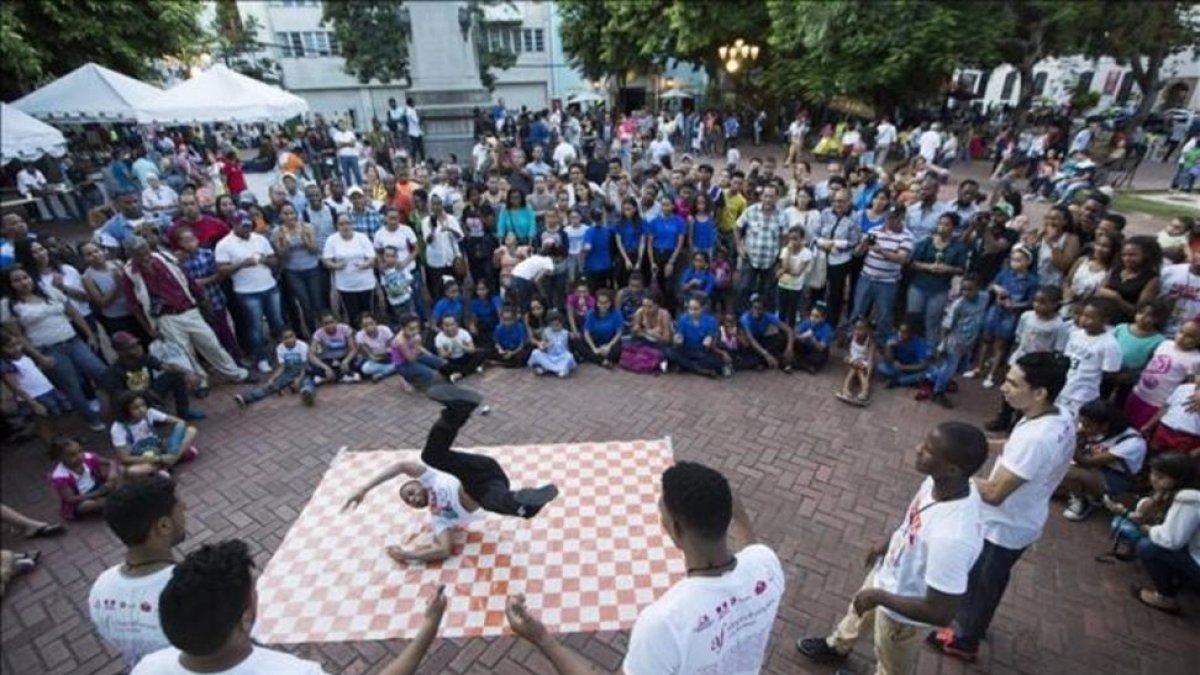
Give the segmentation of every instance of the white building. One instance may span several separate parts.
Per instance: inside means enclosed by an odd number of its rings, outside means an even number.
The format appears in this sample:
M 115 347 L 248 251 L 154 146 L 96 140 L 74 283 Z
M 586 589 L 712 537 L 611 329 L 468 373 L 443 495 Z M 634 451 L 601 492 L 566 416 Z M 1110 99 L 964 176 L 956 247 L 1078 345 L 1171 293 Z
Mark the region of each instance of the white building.
M 1094 112 L 1135 103 L 1139 100 L 1140 94 L 1129 68 L 1107 57 L 1092 59 L 1081 56 L 1044 59 L 1035 66 L 1033 92 L 1035 104 L 1059 105 L 1068 101 L 1076 87 L 1081 85 L 1101 96 Z M 1190 51 L 1176 54 L 1167 59 L 1162 68 L 1163 86 L 1154 110 L 1176 108 L 1200 109 L 1200 61 Z M 1020 91 L 1020 75 L 1012 65 L 1002 65 L 990 71 L 963 70 L 958 73 L 959 84 L 982 101 L 986 109 L 998 105 L 1016 105 Z
M 384 119 L 389 97 L 404 101 L 407 82 L 363 83 L 344 71 L 344 60 L 331 26 L 321 26 L 322 13 L 321 0 L 238 0 L 237 6 L 244 21 L 253 16 L 259 26 L 258 40 L 265 45 L 265 55 L 279 64 L 278 73 L 280 84 L 286 89 L 306 99 L 312 111 L 331 118 L 353 114 L 357 127 L 365 130 L 373 117 Z M 526 106 L 532 110 L 546 108 L 556 98 L 561 100 L 587 86 L 576 71 L 565 64 L 559 40 L 555 4 L 552 0 L 517 0 L 513 2 L 484 6 L 484 23 L 475 28 L 490 47 L 508 49 L 517 55 L 516 64 L 507 70 L 494 70 L 498 82 L 491 99 L 503 98 L 510 109 Z M 461 40 L 460 27 L 455 24 L 440 26 L 420 26 L 421 30 L 445 31 L 445 40 Z M 421 54 L 410 53 L 409 58 L 414 67 Z

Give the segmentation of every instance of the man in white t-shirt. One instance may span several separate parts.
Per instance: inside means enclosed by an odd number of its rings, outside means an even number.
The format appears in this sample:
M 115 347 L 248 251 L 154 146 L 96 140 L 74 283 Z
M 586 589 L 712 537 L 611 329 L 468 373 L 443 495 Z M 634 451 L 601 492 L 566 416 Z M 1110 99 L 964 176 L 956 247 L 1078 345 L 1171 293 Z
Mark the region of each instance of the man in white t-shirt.
M 925 642 L 939 651 L 969 662 L 976 660 L 979 642 L 986 633 L 1007 587 L 1012 569 L 1025 550 L 1040 538 L 1049 510 L 1049 499 L 1068 471 L 1075 447 L 1076 426 L 1073 418 L 1056 407 L 1054 402 L 1065 384 L 1071 363 L 1065 356 L 1049 352 L 1035 352 L 1022 357 L 1008 370 L 1001 392 L 1008 404 L 1023 415 L 1023 419 L 1015 426 L 988 478 L 974 483 L 983 501 L 984 543 L 983 550 L 971 572 L 967 591 L 951 627 L 930 633 Z
M 409 151 L 410 155 L 414 161 L 425 161 L 426 155 L 423 140 L 423 132 L 421 128 L 419 115 L 415 107 L 415 100 L 411 97 L 406 99 L 405 117 L 406 121 L 406 127 L 409 143 Z
M 878 125 L 876 131 L 875 165 L 880 167 L 884 166 L 893 145 L 897 142 L 898 136 L 897 130 L 887 117 L 883 117 Z
M 265 317 L 273 336 L 277 336 L 284 325 L 280 291 L 271 270 L 277 263 L 275 251 L 264 235 L 252 232 L 250 219 L 239 219 L 232 232 L 220 240 L 214 249 L 214 257 L 220 271 L 226 277 L 232 276 L 234 294 L 243 312 L 247 340 L 251 347 L 259 371 L 265 374 L 271 372 L 265 339 L 262 332 L 262 324 Z
M 1107 328 L 1106 305 L 1101 301 L 1089 301 L 1082 307 L 1076 321 L 1077 327 L 1071 330 L 1064 353 L 1070 360 L 1071 368 L 1065 385 L 1055 403 L 1064 412 L 1075 418 L 1083 405 L 1100 397 L 1101 388 L 1105 378 L 1115 376 L 1120 370 L 1123 357 L 1120 346 Z
M 91 619 L 102 640 L 120 651 L 127 668 L 133 668 L 145 655 L 169 646 L 159 621 L 159 595 L 170 579 L 175 563 L 172 549 L 186 538 L 185 504 L 176 496 L 173 480 L 157 476 L 124 484 L 106 499 L 104 517 L 111 530 L 127 548 L 124 562 L 102 572 L 89 591 L 88 606 Z
M 1189 240 L 1189 248 L 1190 262 L 1164 267 L 1161 276 L 1160 298 L 1169 298 L 1172 302 L 1172 312 L 1163 333 L 1169 338 L 1174 338 L 1179 329 L 1186 320 L 1200 315 L 1200 234 L 1192 234 Z
M 680 462 L 663 472 L 659 510 L 664 530 L 684 555 L 687 575 L 642 612 L 632 629 L 622 671 L 626 675 L 687 675 L 705 673 L 725 675 L 757 675 L 762 668 L 774 620 L 784 592 L 785 576 L 779 559 L 769 547 L 756 543 L 749 520 L 739 501 L 733 497 L 728 481 L 717 470 L 692 462 Z M 544 625 L 527 609 L 523 595 L 508 598 L 506 613 L 513 632 L 535 645 L 560 674 L 595 673 L 583 658 L 551 637 Z
M 244 541 L 235 539 L 206 545 L 191 553 L 173 571 L 159 600 L 162 629 L 172 645 L 146 656 L 130 675 L 190 675 L 197 672 L 217 675 L 321 675 L 325 673 L 320 664 L 256 645 L 251 636 L 257 613 L 258 598 L 255 588 L 254 562 Z M 446 606 L 444 587 L 439 587 L 427 604 L 424 621 L 413 641 L 380 671 L 380 675 L 413 675 L 436 635 Z
M 864 633 L 873 632 L 876 673 L 910 674 L 916 668 L 922 635 L 931 627 L 946 625 L 953 617 L 967 591 L 968 576 L 983 547 L 982 500 L 970 479 L 988 458 L 988 441 L 982 430 L 962 422 L 944 422 L 929 433 L 918 448 L 914 467 L 925 477 L 888 543 L 875 546 L 866 557 L 871 569 L 845 615 L 830 636 L 799 639 L 796 646 L 803 655 L 818 662 L 844 659 Z
M 491 457 L 451 449 L 459 431 L 477 408 L 482 416 L 491 412 L 487 406 L 480 407 L 483 398 L 477 393 L 451 384 L 439 384 L 427 389 L 428 397 L 443 405 L 443 411 L 429 432 L 420 461 L 400 461 L 386 469 L 357 491 L 347 500 L 344 509 L 357 507 L 372 489 L 402 474 L 410 478 L 399 489 L 400 498 L 413 509 L 430 508 L 432 543 L 386 547 L 387 554 L 398 562 L 444 560 L 452 554 L 451 529 L 461 529 L 482 518 L 484 511 L 530 519 L 558 495 L 558 488 L 551 483 L 539 487 L 513 490 L 504 469 Z
M 563 137 L 553 150 L 552 157 L 557 173 L 562 174 L 567 172 L 569 166 L 577 160 L 577 154 L 575 148 Z
M 364 181 L 359 163 L 358 141 L 357 136 L 346 120 L 342 119 L 338 123 L 337 128 L 331 135 L 331 139 L 336 147 L 336 156 L 343 180 L 347 186 L 362 185 Z

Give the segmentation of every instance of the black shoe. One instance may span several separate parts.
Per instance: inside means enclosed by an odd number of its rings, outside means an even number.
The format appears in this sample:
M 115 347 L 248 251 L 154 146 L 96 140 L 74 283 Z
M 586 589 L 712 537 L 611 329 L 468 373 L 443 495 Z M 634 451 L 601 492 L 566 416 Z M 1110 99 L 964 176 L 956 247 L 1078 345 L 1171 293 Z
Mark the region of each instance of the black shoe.
M 544 506 L 556 498 L 559 493 L 558 488 L 552 483 L 533 489 L 528 488 L 518 490 L 514 493 L 514 497 L 521 505 L 516 515 L 526 518 L 531 518 L 537 515 Z
M 945 393 L 937 393 L 932 397 L 932 401 L 937 404 L 946 409 L 951 409 L 955 406 Z
M 450 384 L 438 384 L 428 388 L 425 393 L 431 399 L 441 404 L 450 410 L 462 416 L 464 420 L 482 403 L 483 397 L 477 392 Z
M 802 638 L 796 641 L 796 647 L 800 653 L 811 660 L 818 662 L 831 662 L 843 660 L 846 656 L 828 645 L 826 638 Z

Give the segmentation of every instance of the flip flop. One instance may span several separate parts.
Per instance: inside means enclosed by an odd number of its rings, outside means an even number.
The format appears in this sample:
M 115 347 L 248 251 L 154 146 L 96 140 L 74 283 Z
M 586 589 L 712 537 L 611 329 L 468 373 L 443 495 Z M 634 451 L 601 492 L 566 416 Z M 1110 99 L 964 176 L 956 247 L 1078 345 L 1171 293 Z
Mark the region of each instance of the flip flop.
M 1147 599 L 1147 593 L 1153 594 L 1157 599 L 1162 597 L 1155 591 L 1135 585 L 1131 587 L 1131 591 L 1136 599 L 1142 604 L 1146 606 L 1171 615 L 1176 615 L 1181 612 L 1181 608 L 1178 604 L 1172 605 L 1162 605 Z
M 26 539 L 55 537 L 65 533 L 66 529 L 63 525 L 55 523 L 51 524 L 44 524 L 25 536 Z

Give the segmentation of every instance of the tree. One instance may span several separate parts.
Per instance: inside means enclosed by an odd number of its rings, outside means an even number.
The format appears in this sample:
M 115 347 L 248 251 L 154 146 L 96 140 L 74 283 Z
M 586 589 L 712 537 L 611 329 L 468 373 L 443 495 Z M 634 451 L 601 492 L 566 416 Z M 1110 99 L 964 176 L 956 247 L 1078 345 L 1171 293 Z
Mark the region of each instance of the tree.
M 408 44 L 410 39 L 410 25 L 402 3 L 394 0 L 357 0 L 353 2 L 323 2 L 322 25 L 331 24 L 345 60 L 344 70 L 365 84 L 373 80 L 386 84 L 397 80 L 410 84 L 409 71 Z
M 662 20 L 663 14 L 669 5 L 669 0 L 648 0 L 644 2 L 621 2 L 617 0 L 559 0 L 558 7 L 562 18 L 561 31 L 564 52 L 572 65 L 580 69 L 589 80 L 612 76 L 622 82 L 628 72 L 649 70 L 664 58 L 666 25 Z
M 5 99 L 16 98 L 43 83 L 67 73 L 89 62 L 95 62 L 134 77 L 150 77 L 157 61 L 168 56 L 189 57 L 203 43 L 199 19 L 201 0 L 113 0 L 81 2 L 77 0 L 39 0 L 35 2 L 0 2 L 0 86 Z
M 1092 56 L 1111 56 L 1119 63 L 1128 65 L 1142 95 L 1138 107 L 1125 123 L 1128 131 L 1142 124 L 1152 111 L 1162 89 L 1162 67 L 1169 56 L 1182 51 L 1190 51 L 1194 56 L 1200 47 L 1200 12 L 1193 3 L 1185 3 L 1174 0 L 1108 0 L 1087 6 L 1081 18 L 1086 30 L 1080 32 L 1088 37 L 1083 44 L 1084 52 Z
M 507 70 L 517 63 L 517 54 L 501 47 L 491 47 L 481 29 L 485 21 L 484 7 L 502 3 L 514 8 L 513 3 L 502 0 L 469 0 L 468 6 L 476 29 L 472 33 L 473 46 L 476 52 L 478 70 L 481 83 L 488 92 L 494 91 L 497 81 L 497 77 L 493 70 Z
M 256 17 L 242 18 L 235 0 L 217 0 L 215 16 L 210 26 L 210 31 L 212 35 L 214 56 L 223 60 L 225 65 L 238 72 L 259 79 L 269 79 L 273 74 L 273 61 L 262 54 L 263 46 L 258 37 L 260 26 Z
M 767 0 L 769 23 L 766 42 L 773 51 L 767 67 L 769 84 L 781 95 L 798 94 L 815 101 L 827 101 L 837 95 L 869 101 L 884 109 L 899 104 L 917 104 L 945 94 L 945 86 L 955 69 L 967 65 L 982 65 L 996 60 L 979 6 L 971 3 L 945 3 L 926 0 L 832 0 L 823 2 L 780 0 Z

